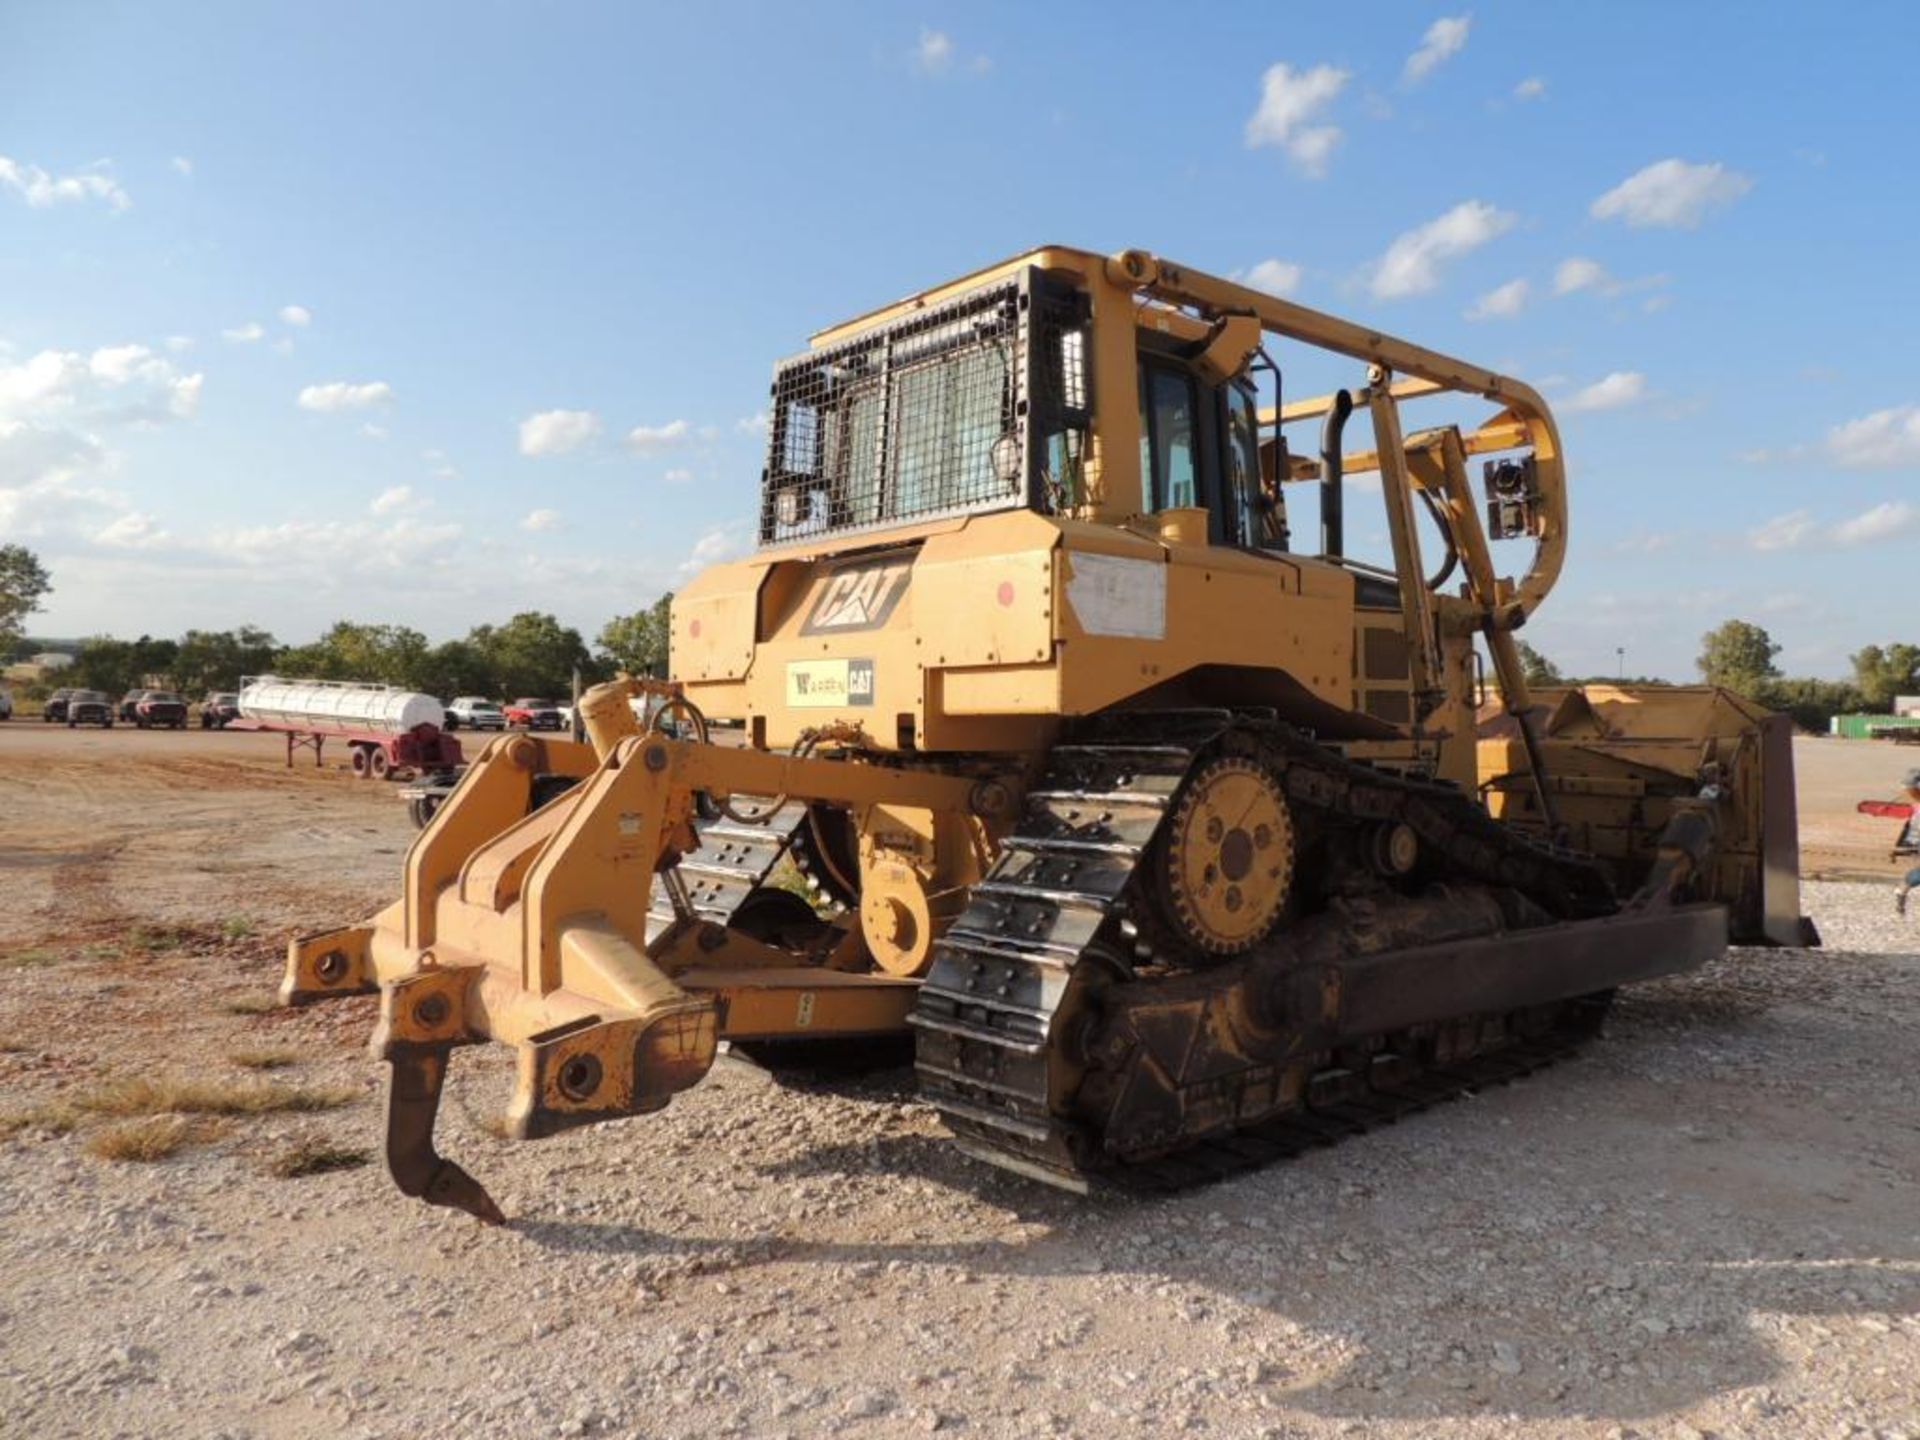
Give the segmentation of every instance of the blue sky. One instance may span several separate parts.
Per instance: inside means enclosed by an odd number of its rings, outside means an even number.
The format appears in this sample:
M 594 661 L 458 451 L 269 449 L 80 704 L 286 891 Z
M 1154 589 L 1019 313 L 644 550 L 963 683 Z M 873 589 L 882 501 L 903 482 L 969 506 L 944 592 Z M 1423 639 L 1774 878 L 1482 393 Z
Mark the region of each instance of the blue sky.
M 1909 595 L 1920 531 L 1920 371 L 1914 360 L 1920 180 L 1910 76 L 1920 9 L 1862 3 L 1839 25 L 1803 6 L 1382 4 L 1335 24 L 1325 6 L 1215 6 L 1197 27 L 1166 6 L 101 5 L 14 0 L 0 10 L 0 537 L 38 548 L 57 580 L 42 632 L 158 632 L 255 622 L 297 641 L 337 618 L 407 622 L 439 639 L 533 606 L 590 630 L 748 542 L 769 368 L 820 326 L 1029 245 L 1142 246 L 1527 377 L 1557 402 L 1573 475 L 1572 561 L 1528 636 L 1568 667 L 1690 675 L 1700 632 L 1735 614 L 1767 625 L 1793 671 L 1838 674 L 1859 644 L 1915 637 Z M 1288 372 L 1293 394 L 1358 378 L 1305 363 Z

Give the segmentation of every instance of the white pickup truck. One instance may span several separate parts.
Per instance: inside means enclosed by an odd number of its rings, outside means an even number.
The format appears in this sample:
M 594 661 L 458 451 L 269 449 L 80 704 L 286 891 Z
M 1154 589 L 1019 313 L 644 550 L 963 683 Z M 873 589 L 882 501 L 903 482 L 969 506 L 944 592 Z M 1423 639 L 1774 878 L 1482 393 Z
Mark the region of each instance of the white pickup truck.
M 454 698 L 445 708 L 445 728 L 450 731 L 466 728 L 474 730 L 505 730 L 507 721 L 502 707 L 497 703 L 482 697 L 462 696 Z

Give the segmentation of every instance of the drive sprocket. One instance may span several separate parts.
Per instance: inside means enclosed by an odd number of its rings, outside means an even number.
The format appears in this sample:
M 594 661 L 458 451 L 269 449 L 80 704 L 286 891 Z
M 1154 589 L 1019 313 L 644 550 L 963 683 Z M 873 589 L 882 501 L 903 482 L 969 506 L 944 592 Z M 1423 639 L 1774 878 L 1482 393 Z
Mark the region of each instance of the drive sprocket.
M 1289 896 L 1295 862 L 1294 828 L 1278 774 L 1254 758 L 1226 754 L 1201 765 L 1182 788 L 1156 851 L 1161 916 L 1181 941 L 1218 958 L 1240 954 L 1264 938 L 1279 917 Z

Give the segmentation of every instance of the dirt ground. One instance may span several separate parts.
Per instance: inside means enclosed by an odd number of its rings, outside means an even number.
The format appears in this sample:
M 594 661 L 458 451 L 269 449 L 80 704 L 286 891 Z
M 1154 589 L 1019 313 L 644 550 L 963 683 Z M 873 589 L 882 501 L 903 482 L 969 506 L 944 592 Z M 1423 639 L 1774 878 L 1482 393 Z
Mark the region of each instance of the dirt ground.
M 733 1061 L 661 1114 L 523 1146 L 494 1138 L 512 1062 L 499 1052 L 460 1055 L 441 1137 L 517 1219 L 501 1231 L 403 1200 L 378 1167 L 381 1069 L 364 1055 L 373 1004 L 357 999 L 297 1013 L 266 1011 L 287 933 L 356 918 L 390 896 L 411 828 L 392 789 L 284 763 L 270 735 L 66 731 L 15 721 L 0 732 L 0 1431 L 30 1436 L 884 1436 L 1893 1437 L 1920 1440 L 1920 945 L 1889 903 L 1891 823 L 1852 815 L 1855 799 L 1890 795 L 1917 757 L 1884 745 L 1811 740 L 1797 747 L 1806 865 L 1823 951 L 1750 951 L 1622 998 L 1606 1036 L 1573 1062 L 1327 1151 L 1168 1201 L 1076 1200 L 978 1166 L 953 1151 L 899 1069 L 852 1079 L 777 1077 Z M 136 1113 L 180 1105 L 185 1081 L 221 1098 L 311 1107 L 181 1119 Z

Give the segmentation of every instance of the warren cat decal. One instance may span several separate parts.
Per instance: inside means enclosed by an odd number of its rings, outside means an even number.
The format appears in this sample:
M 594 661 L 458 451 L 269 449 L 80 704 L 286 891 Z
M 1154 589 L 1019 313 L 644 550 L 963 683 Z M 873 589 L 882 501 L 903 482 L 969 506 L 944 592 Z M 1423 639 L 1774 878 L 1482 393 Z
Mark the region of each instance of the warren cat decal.
M 912 562 L 900 558 L 852 564 L 831 573 L 801 630 L 803 636 L 860 632 L 883 626 L 909 588 Z

